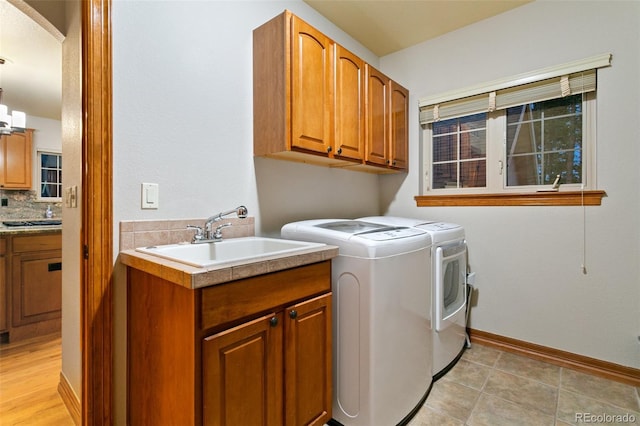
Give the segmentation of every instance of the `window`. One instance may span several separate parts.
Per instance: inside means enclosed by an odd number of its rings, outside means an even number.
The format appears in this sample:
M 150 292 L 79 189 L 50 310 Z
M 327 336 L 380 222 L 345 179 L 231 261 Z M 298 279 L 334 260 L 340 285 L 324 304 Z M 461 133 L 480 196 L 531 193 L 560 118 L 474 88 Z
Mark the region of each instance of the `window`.
M 486 85 L 420 101 L 420 121 L 424 130 L 423 138 L 424 168 L 421 186 L 424 200 L 433 195 L 502 194 L 533 194 L 555 190 L 564 191 L 595 190 L 595 130 L 596 68 L 610 64 L 611 55 L 603 55 L 598 57 L 491 83 Z
M 60 201 L 62 196 L 62 155 L 58 153 L 38 151 L 38 156 L 40 168 L 39 179 L 39 198 L 43 200 Z

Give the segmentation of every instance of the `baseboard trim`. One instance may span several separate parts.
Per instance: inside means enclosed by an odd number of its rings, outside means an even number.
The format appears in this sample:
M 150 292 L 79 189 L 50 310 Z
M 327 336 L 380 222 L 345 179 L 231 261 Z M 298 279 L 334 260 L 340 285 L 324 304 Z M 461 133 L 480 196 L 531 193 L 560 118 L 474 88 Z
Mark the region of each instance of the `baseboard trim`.
M 60 376 L 60 380 L 58 386 L 58 392 L 75 424 L 75 425 L 80 426 L 81 424 L 81 405 L 79 400 L 76 394 L 63 373 L 61 371 Z
M 515 339 L 469 328 L 470 342 L 495 348 L 564 367 L 584 372 L 619 382 L 640 387 L 640 370 L 601 360 Z

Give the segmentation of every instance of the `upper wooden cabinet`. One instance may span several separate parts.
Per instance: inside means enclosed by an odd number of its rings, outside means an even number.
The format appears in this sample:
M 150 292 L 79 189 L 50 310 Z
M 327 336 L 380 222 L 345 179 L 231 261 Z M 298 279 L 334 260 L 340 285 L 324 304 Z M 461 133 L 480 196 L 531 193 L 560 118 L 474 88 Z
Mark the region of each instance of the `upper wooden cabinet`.
M 2 135 L 0 138 L 0 188 L 5 189 L 17 189 L 26 190 L 31 189 L 32 181 L 32 139 L 33 129 L 28 129 L 23 132 L 14 132 L 9 135 Z
M 364 61 L 341 46 L 335 45 L 335 110 L 335 156 L 355 160 L 362 161 L 364 157 L 365 135 L 364 115 L 365 97 L 365 65 Z
M 405 124 L 403 132 L 392 134 L 391 80 L 385 77 L 383 99 L 378 98 L 379 87 L 367 87 L 372 83 L 366 74 L 367 64 L 362 60 L 287 10 L 253 31 L 254 155 L 381 173 L 387 173 L 406 170 L 406 139 L 397 145 L 404 147 L 405 157 L 400 163 L 392 153 L 395 149 L 391 141 L 400 134 L 407 135 Z M 379 147 L 384 151 L 381 158 L 377 158 Z M 374 114 L 368 117 L 365 111 L 370 111 Z M 406 103 L 403 115 L 407 116 Z M 375 98 L 369 95 L 376 92 Z
M 291 94 L 292 101 L 290 105 L 292 111 L 291 120 L 291 148 L 314 152 L 327 153 L 332 150 L 332 140 L 333 116 L 332 112 L 333 94 L 333 43 L 329 38 L 295 16 L 290 16 L 292 41 L 291 58 Z
M 367 127 L 366 164 L 378 165 L 400 170 L 406 170 L 408 166 L 408 90 L 393 81 L 382 73 L 367 64 L 366 71 L 367 86 L 366 119 Z

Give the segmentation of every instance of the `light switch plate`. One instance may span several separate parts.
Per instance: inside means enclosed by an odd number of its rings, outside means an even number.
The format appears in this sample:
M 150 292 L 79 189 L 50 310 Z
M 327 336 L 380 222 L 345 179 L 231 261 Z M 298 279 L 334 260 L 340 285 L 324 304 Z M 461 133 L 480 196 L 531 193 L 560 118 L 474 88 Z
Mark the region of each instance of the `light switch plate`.
M 76 185 L 65 188 L 65 198 L 64 196 L 65 202 L 65 207 L 70 208 L 77 208 L 77 186 Z
M 141 200 L 141 209 L 158 209 L 159 205 L 159 185 L 155 183 L 142 183 Z

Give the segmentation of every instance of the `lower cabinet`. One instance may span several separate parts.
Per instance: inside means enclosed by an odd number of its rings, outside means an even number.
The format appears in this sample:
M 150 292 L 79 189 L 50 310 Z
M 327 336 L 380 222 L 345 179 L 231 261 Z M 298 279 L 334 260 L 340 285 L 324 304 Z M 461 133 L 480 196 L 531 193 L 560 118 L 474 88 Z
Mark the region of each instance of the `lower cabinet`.
M 62 291 L 62 253 L 61 232 L 39 234 L 13 235 L 0 239 L 0 332 L 8 332 L 8 340 L 15 341 L 60 331 L 61 323 Z
M 229 426 L 271 425 L 276 426 L 323 425 L 330 420 L 332 399 L 330 261 L 323 262 L 195 290 L 191 290 L 132 268 L 128 268 L 128 336 L 129 348 L 128 371 L 128 424 L 195 424 Z M 184 346 L 192 338 L 189 348 Z

